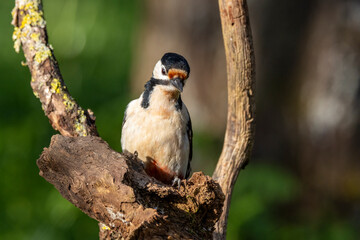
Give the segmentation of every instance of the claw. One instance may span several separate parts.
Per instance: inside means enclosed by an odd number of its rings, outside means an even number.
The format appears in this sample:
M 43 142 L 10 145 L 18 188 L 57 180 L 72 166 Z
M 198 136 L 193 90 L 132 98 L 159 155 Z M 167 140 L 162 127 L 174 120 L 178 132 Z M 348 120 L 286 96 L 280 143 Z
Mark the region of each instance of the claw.
M 179 190 L 180 190 L 181 184 L 181 179 L 176 176 L 173 180 L 172 183 L 172 187 L 176 187 L 177 185 L 178 189 Z

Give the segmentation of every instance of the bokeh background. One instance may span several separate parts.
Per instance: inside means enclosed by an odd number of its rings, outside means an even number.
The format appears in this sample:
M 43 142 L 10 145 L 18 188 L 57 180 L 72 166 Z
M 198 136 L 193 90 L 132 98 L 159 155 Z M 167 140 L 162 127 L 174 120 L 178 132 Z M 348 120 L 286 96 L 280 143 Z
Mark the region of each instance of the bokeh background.
M 228 239 L 359 239 L 360 231 L 360 2 L 356 0 L 248 0 L 257 64 L 257 129 L 253 157 L 249 165 L 240 174 L 233 195 L 228 228 Z M 153 66 L 163 53 L 169 51 L 181 53 L 190 61 L 191 73 L 183 98 L 192 116 L 194 128 L 194 150 L 193 169 L 211 175 L 222 147 L 226 116 L 226 83 L 225 60 L 217 1 L 200 0 L 164 1 L 156 0 L 110 1 L 92 0 L 43 0 L 49 36 L 66 83 L 71 93 L 84 108 L 91 108 L 96 116 L 99 133 L 115 149 L 120 151 L 120 134 L 123 113 L 128 102 L 140 95 L 144 83 L 150 78 Z M 20 66 L 25 56 L 14 53 L 12 39 L 11 12 L 13 0 L 0 1 L 0 235 L 0 239 L 98 239 L 98 224 L 61 197 L 54 187 L 41 178 L 35 162 L 44 147 L 48 146 L 52 135 L 56 133 L 51 127 L 30 87 L 30 74 L 27 67 Z

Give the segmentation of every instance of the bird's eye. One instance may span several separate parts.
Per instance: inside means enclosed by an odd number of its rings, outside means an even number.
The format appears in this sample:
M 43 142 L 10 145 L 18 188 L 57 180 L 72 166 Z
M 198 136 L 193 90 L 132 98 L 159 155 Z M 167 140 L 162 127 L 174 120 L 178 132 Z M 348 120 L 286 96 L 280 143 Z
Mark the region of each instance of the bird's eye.
M 166 71 L 164 67 L 162 67 L 162 74 L 165 75 L 166 75 Z

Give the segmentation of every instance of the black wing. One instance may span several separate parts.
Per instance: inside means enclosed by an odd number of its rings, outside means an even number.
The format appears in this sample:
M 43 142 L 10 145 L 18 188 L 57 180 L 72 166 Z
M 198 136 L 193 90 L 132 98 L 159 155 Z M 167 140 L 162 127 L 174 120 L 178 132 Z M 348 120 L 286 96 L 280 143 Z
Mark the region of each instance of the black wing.
M 191 167 L 190 163 L 192 159 L 193 151 L 193 140 L 192 142 L 193 136 L 192 125 L 189 113 L 188 114 L 188 110 L 187 112 L 189 119 L 187 125 L 187 136 L 189 140 L 190 148 L 189 154 L 188 165 L 185 176 L 186 180 L 190 175 L 191 171 Z

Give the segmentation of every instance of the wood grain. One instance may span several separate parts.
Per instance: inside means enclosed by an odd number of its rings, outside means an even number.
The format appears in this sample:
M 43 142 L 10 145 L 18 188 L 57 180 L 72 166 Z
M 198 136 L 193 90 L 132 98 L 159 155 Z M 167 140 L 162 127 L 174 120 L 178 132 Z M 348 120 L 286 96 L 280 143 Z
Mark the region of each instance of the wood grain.
M 185 183 L 184 179 L 179 190 L 164 184 L 148 176 L 144 171 L 142 162 L 130 153 L 121 154 L 111 149 L 105 141 L 98 137 L 91 136 L 74 138 L 55 135 L 52 139 L 49 148 L 45 148 L 37 162 L 42 177 L 55 186 L 62 195 L 89 216 L 99 221 L 101 229 L 100 239 L 211 239 L 215 223 L 221 214 L 224 196 L 219 185 L 209 177 L 201 173 L 196 173 Z
M 225 136 L 223 149 L 215 170 L 213 174 L 213 178 L 218 181 L 226 197 L 222 215 L 216 226 L 216 230 L 214 233 L 214 239 L 225 239 L 226 233 L 227 220 L 233 188 L 240 170 L 248 163 L 251 153 L 254 141 L 255 127 L 255 61 L 252 38 L 247 5 L 246 0 L 219 0 L 219 5 L 227 64 L 228 104 L 227 126 Z

